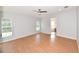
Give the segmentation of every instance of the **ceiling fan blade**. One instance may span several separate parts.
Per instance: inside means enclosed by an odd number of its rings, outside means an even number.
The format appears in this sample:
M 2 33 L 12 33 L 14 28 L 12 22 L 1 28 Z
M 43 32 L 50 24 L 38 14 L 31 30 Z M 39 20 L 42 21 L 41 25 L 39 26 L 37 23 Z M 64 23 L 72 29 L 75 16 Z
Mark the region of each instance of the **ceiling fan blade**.
M 31 10 L 38 13 L 40 13 L 42 12 L 35 10 Z
M 41 13 L 47 13 L 47 11 L 41 11 Z

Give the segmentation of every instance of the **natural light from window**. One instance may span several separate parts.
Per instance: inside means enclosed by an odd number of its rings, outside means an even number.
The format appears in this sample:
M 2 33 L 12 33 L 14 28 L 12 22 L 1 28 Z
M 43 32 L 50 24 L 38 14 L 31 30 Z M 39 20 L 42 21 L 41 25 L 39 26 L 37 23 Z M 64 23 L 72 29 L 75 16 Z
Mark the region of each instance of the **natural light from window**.
M 1 23 L 2 27 L 2 38 L 7 38 L 12 36 L 12 22 L 8 19 L 2 19 Z

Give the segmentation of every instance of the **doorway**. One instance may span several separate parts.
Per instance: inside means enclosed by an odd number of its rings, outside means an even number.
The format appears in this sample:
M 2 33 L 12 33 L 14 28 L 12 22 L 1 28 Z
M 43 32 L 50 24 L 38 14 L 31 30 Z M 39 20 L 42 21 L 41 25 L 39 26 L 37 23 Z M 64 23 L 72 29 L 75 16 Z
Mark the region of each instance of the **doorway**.
M 50 22 L 51 32 L 51 40 L 54 41 L 56 36 L 56 18 L 50 18 Z

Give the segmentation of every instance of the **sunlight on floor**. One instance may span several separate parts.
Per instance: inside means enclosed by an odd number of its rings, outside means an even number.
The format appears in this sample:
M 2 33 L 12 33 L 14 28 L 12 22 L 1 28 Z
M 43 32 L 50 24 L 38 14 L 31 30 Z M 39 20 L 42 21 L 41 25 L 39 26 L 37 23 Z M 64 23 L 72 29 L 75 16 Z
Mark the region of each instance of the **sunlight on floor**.
M 51 32 L 50 38 L 50 42 L 53 43 L 55 42 L 56 34 L 56 32 Z M 40 44 L 41 40 L 41 38 L 40 34 L 38 34 L 35 36 L 35 40 L 37 44 Z
M 51 32 L 50 39 L 51 37 L 51 42 L 54 42 L 56 37 L 56 33 L 55 32 Z
M 37 34 L 35 40 L 37 44 L 40 44 L 41 38 L 40 34 Z

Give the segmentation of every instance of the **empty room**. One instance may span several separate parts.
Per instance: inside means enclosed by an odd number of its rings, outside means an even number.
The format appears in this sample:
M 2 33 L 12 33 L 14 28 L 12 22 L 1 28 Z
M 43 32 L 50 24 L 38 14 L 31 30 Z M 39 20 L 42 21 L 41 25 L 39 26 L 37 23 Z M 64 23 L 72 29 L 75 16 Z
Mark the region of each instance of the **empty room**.
M 79 7 L 75 6 L 0 6 L 0 52 L 3 53 L 78 53 L 79 51 L 79 41 L 77 37 L 78 36 L 77 31 L 78 31 L 77 26 L 78 21 L 79 17 L 78 18 L 79 12 Z

